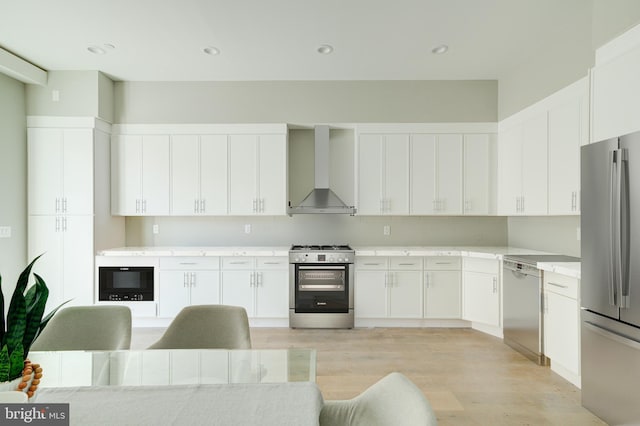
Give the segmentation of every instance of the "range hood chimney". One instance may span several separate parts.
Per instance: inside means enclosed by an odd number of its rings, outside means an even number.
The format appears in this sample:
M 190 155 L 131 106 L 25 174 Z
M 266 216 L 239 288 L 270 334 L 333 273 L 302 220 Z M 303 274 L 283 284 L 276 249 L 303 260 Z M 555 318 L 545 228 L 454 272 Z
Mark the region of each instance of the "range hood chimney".
M 315 164 L 314 188 L 297 207 L 289 207 L 289 215 L 296 214 L 348 214 L 353 215 L 357 212 L 355 206 L 347 206 L 329 187 L 329 126 L 314 126 L 315 140 L 314 139 L 315 150 L 315 155 L 314 166 Z

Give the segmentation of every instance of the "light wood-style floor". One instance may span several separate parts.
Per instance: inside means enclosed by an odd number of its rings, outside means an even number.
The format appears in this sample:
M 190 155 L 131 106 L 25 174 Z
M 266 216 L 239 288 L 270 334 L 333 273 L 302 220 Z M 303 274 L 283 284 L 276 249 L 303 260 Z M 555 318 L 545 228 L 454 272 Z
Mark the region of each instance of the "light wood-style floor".
M 295 330 L 284 328 L 252 328 L 251 335 L 253 348 L 313 348 L 317 350 L 317 382 L 326 400 L 352 398 L 390 372 L 398 371 L 409 377 L 423 392 L 434 408 L 440 425 L 601 425 L 605 424 L 581 406 L 579 390 L 546 367 L 538 366 L 503 344 L 502 340 L 470 329 L 408 328 L 365 328 L 349 330 Z M 133 330 L 132 348 L 145 348 L 159 338 L 164 329 L 150 328 L 137 328 Z

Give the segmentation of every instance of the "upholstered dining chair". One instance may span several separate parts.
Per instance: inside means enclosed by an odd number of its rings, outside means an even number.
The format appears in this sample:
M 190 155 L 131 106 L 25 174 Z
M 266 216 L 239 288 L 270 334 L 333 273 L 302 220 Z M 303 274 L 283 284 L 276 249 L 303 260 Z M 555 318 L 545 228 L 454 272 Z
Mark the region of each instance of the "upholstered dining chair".
M 251 349 L 251 343 L 248 317 L 245 309 L 241 307 L 224 305 L 193 305 L 182 309 L 170 324 L 161 338 L 147 349 Z
M 324 402 L 320 417 L 320 426 L 384 426 L 388 425 L 401 426 L 412 426 L 416 425 L 429 426 L 437 426 L 437 420 L 430 404 L 419 388 L 401 373 L 393 372 L 381 379 L 355 398 L 348 400 L 329 400 Z
M 32 351 L 92 350 L 121 350 L 130 348 L 132 322 L 130 309 L 125 306 L 106 305 L 102 306 L 76 306 L 64 308 L 54 315 L 43 331 L 36 339 L 31 347 Z

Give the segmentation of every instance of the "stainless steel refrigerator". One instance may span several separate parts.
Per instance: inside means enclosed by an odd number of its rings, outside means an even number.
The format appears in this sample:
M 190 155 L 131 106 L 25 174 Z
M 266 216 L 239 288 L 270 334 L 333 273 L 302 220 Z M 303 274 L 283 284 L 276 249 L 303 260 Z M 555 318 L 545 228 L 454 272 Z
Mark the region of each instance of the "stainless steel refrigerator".
M 581 150 L 581 248 L 582 265 L 581 280 L 581 351 L 582 405 L 611 425 L 640 424 L 640 132 L 583 146 Z

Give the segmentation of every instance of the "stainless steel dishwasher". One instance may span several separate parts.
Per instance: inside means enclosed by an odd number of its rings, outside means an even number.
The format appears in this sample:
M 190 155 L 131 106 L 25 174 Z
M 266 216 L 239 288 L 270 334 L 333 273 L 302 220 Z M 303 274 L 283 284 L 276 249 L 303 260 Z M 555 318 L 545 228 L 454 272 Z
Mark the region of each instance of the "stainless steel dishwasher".
M 503 334 L 505 343 L 539 365 L 549 365 L 549 360 L 544 354 L 544 346 L 542 305 L 543 301 L 543 286 L 542 273 L 537 266 L 537 262 L 578 262 L 579 258 L 561 255 L 510 255 L 504 257 L 503 264 Z

